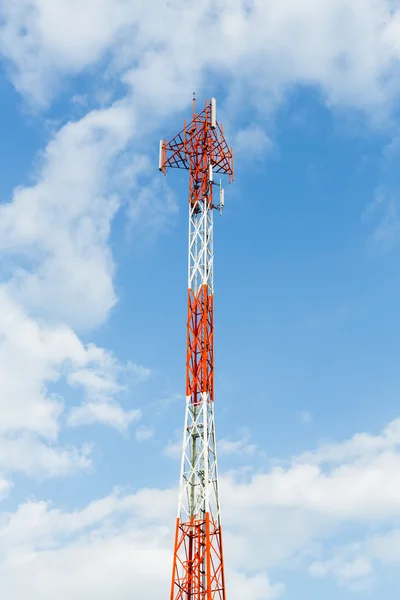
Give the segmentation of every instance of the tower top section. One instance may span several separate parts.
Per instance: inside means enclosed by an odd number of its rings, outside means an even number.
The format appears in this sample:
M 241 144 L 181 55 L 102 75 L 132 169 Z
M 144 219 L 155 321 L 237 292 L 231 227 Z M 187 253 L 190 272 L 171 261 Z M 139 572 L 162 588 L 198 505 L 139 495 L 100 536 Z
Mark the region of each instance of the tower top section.
M 217 118 L 216 102 L 215 98 L 206 101 L 206 105 L 202 112 L 196 114 L 196 101 L 194 97 L 192 120 L 187 124 L 185 120 L 183 129 L 169 142 L 165 139 L 160 141 L 159 158 L 159 170 L 166 174 L 168 168 L 179 168 L 191 171 L 195 165 L 208 172 L 209 179 L 212 183 L 215 174 L 228 175 L 230 183 L 234 179 L 234 167 L 233 150 L 228 145 L 225 139 L 222 126 L 218 123 Z

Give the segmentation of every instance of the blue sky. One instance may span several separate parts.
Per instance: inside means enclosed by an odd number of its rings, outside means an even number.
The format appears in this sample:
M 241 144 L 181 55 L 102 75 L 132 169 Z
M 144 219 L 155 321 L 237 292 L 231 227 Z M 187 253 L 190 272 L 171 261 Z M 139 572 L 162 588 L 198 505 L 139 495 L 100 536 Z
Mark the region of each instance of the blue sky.
M 295 600 L 370 598 L 392 599 L 400 590 L 400 519 L 399 318 L 400 292 L 399 117 L 400 3 L 388 0 L 280 0 L 206 0 L 202 3 L 125 0 L 13 0 L 0 6 L 0 194 L 0 410 L 0 595 L 8 599 L 100 600 L 168 597 L 184 405 L 187 262 L 187 174 L 171 171 L 165 179 L 158 171 L 158 139 L 172 137 L 191 113 L 191 96 L 195 89 L 199 104 L 215 94 L 219 117 L 235 150 L 236 179 L 226 190 L 224 216 L 215 215 L 216 364 L 216 412 L 229 600 Z

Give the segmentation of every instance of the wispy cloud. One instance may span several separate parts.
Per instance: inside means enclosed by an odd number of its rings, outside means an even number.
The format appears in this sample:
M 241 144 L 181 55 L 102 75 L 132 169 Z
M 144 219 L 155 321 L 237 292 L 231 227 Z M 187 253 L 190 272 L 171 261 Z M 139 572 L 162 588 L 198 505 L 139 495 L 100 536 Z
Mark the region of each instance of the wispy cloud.
M 130 424 L 139 420 L 142 414 L 140 409 L 124 410 L 119 403 L 111 400 L 106 402 L 88 402 L 72 409 L 69 415 L 67 422 L 69 426 L 74 427 L 99 423 L 112 427 L 121 431 L 126 431 Z
M 179 430 L 175 430 L 173 437 L 167 443 L 162 450 L 162 454 L 167 457 L 173 460 L 176 460 L 180 458 L 182 451 L 182 443 L 183 445 L 182 432 Z
M 241 437 L 235 440 L 223 438 L 218 441 L 218 453 L 221 455 L 226 455 L 239 454 L 243 456 L 250 456 L 254 455 L 257 449 L 257 445 L 251 442 L 251 434 L 248 429 L 244 429 L 241 433 Z
M 264 130 L 260 125 L 252 124 L 245 128 L 238 131 L 235 137 L 234 142 L 235 152 L 240 155 L 242 155 L 242 159 L 262 161 L 266 154 L 273 152 L 273 142 Z
M 153 411 L 158 415 L 160 415 L 170 410 L 172 406 L 176 405 L 177 403 L 181 403 L 183 408 L 185 404 L 185 396 L 181 393 L 176 393 L 170 394 L 160 398 L 152 402 Z
M 165 181 L 158 176 L 151 181 L 143 184 L 133 191 L 133 196 L 128 207 L 127 213 L 129 221 L 128 230 L 129 234 L 134 231 L 136 237 L 140 236 L 147 241 L 153 241 L 155 237 L 169 229 L 174 223 L 179 211 L 177 200 L 175 194 Z
M 308 424 L 312 422 L 312 416 L 309 412 L 302 410 L 304 411 L 299 411 L 297 414 L 298 419 L 304 424 Z
M 152 439 L 154 436 L 154 430 L 152 427 L 148 427 L 148 426 L 143 425 L 138 428 L 137 428 L 135 432 L 135 436 L 137 441 L 140 442 L 146 441 Z
M 375 198 L 365 209 L 362 215 L 363 219 L 374 222 L 373 230 L 370 236 L 370 241 L 373 246 L 385 250 L 390 249 L 396 245 L 400 238 L 400 217 L 399 200 L 396 193 L 387 191 L 383 189 L 378 189 L 375 194 Z

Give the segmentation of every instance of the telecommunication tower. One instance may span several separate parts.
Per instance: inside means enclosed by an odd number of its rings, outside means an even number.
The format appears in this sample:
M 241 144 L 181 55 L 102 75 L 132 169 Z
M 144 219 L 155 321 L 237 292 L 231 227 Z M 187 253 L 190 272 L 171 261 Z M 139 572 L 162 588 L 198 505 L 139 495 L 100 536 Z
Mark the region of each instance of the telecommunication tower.
M 234 173 L 233 153 L 226 143 L 222 127 L 216 120 L 216 100 L 207 101 L 203 111 L 196 115 L 196 102 L 193 98 L 192 120 L 168 143 L 165 139 L 160 142 L 159 168 L 165 175 L 168 168 L 181 168 L 189 171 L 189 228 L 188 305 L 186 365 L 186 406 L 176 527 L 170 600 L 226 600 L 225 581 L 214 418 L 214 326 L 213 247 L 213 210 L 218 209 L 222 213 L 224 205 L 224 192 L 221 180 L 218 184 L 214 179 L 217 174 L 225 174 L 232 182 Z M 213 200 L 214 186 L 218 186 L 217 203 Z

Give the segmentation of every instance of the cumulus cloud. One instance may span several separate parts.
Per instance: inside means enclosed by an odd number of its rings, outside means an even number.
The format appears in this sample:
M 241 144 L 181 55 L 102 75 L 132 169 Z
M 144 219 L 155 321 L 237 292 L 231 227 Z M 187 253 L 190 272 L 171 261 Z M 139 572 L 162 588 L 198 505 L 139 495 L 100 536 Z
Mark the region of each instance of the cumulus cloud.
M 352 589 L 362 589 L 372 586 L 376 580 L 376 572 L 379 567 L 391 567 L 400 565 L 400 531 L 398 525 L 398 518 L 392 520 L 396 524 L 380 533 L 367 533 L 363 538 L 348 544 L 336 546 L 332 549 L 328 549 L 323 553 L 325 558 L 312 562 L 309 567 L 309 571 L 312 576 L 320 578 L 329 577 L 334 577 L 340 585 Z
M 387 443 L 376 441 L 387 438 L 396 427 L 395 422 L 387 427 L 381 435 L 372 436 L 374 451 L 370 452 L 371 444 L 362 443 L 356 453 L 348 450 L 353 440 L 342 441 L 342 455 L 346 456 L 352 477 L 343 476 L 342 468 L 330 463 L 325 473 L 314 464 L 298 464 L 296 458 L 286 469 L 276 468 L 263 472 L 235 472 L 223 474 L 221 478 L 226 566 L 230 581 L 229 591 L 232 598 L 239 600 L 245 591 L 248 600 L 275 599 L 283 594 L 284 586 L 271 575 L 273 568 L 307 563 L 312 577 L 335 576 L 340 584 L 355 589 L 360 589 L 373 581 L 375 563 L 386 565 L 400 563 L 400 536 L 395 524 L 400 518 L 398 495 L 395 485 L 389 484 L 397 477 L 384 460 L 376 469 L 376 461 L 387 454 Z M 0 522 L 0 591 L 9 598 L 25 593 L 25 581 L 29 581 L 33 598 L 66 597 L 68 593 L 75 598 L 99 596 L 105 600 L 114 597 L 116 588 L 122 599 L 148 590 L 148 598 L 155 598 L 168 589 L 173 538 L 173 525 L 178 491 L 174 487 L 169 489 L 141 489 L 135 493 L 119 490 L 76 511 L 63 511 L 43 502 L 31 500 L 20 505 L 16 511 L 4 514 Z M 321 543 L 330 539 L 335 542 L 339 531 L 353 536 L 353 541 L 346 546 L 336 548 L 331 557 L 324 558 Z M 364 539 L 357 539 L 353 526 L 355 521 L 368 532 L 372 517 L 374 523 L 392 527 L 387 533 L 367 533 Z M 391 451 L 399 461 L 397 441 L 392 440 Z M 157 580 L 152 580 L 151 566 L 157 560 Z M 74 578 L 65 573 L 65 563 L 74 567 Z M 98 571 L 106 574 L 96 577 L 92 569 L 95 562 Z M 382 474 L 377 485 L 376 475 L 378 471 Z
M 0 428 L 0 472 L 22 471 L 34 476 L 66 475 L 78 468 L 87 468 L 90 464 L 87 450 L 81 451 L 74 448 L 62 448 L 57 444 L 65 405 L 63 399 L 51 389 L 61 380 L 73 382 L 82 393 L 82 399 L 91 398 L 93 403 L 106 403 L 105 388 L 110 402 L 115 402 L 113 394 L 118 388 L 115 371 L 105 371 L 104 366 L 114 360 L 109 353 L 92 345 L 85 346 L 67 325 L 47 325 L 28 316 L 16 302 L 9 297 L 7 286 L 0 287 L 0 358 L 2 365 L 0 377 L 0 408 L 2 416 Z M 124 418 L 129 416 L 119 407 L 119 428 Z M 114 420 L 110 418 L 108 424 L 115 426 Z M 96 385 L 96 376 L 101 383 Z
M 400 463 L 398 418 L 377 435 L 363 433 L 343 442 L 322 446 L 314 451 L 296 457 L 285 467 L 272 467 L 270 471 L 240 474 L 226 474 L 220 482 L 224 505 L 224 518 L 228 526 L 228 543 L 233 552 L 232 559 L 235 565 L 250 563 L 256 568 L 268 568 L 289 563 L 297 558 L 315 557 L 310 562 L 310 574 L 320 577 L 333 574 L 341 584 L 356 587 L 367 585 L 373 580 L 374 563 L 393 564 L 400 562 L 400 549 L 398 527 L 400 516 L 400 504 L 398 478 Z M 342 533 L 353 541 L 343 547 L 339 545 L 331 558 L 319 558 L 329 553 L 327 540 L 338 543 Z M 234 519 L 239 514 L 247 514 L 243 521 Z M 376 527 L 382 527 L 386 533 L 376 534 Z M 261 522 L 266 535 L 259 535 Z M 357 534 L 353 528 L 357 524 Z
M 173 523 L 176 495 L 174 490 L 141 490 L 135 494 L 125 494 L 118 491 L 75 512 L 61 511 L 52 507 L 48 503 L 31 501 L 20 506 L 16 512 L 4 515 L 0 527 L 0 590 L 6 597 L 19 597 L 29 590 L 30 598 L 46 600 L 56 596 L 61 600 L 71 597 L 78 599 L 97 597 L 107 600 L 117 593 L 119 598 L 143 597 L 155 599 L 168 592 L 170 582 L 173 530 L 164 526 L 164 522 Z M 249 576 L 243 571 L 231 567 L 228 560 L 230 598 L 234 600 L 241 600 L 244 593 L 249 600 L 273 600 L 279 597 L 284 588 L 281 584 L 272 583 L 266 573 L 258 572 Z
M 78 73 L 108 57 L 114 76 L 129 70 L 124 79 L 134 88 L 137 104 L 141 109 L 167 115 L 173 106 L 177 110 L 186 104 L 186 98 L 202 81 L 207 71 L 229 80 L 235 75 L 232 92 L 242 105 L 244 100 L 264 112 L 266 102 L 280 100 L 288 88 L 297 83 L 317 86 L 330 106 L 350 107 L 371 112 L 390 110 L 399 90 L 398 76 L 400 15 L 390 0 L 328 0 L 324 2 L 287 0 L 277 3 L 270 0 L 222 0 L 197 3 L 180 0 L 171 4 L 156 0 L 146 2 L 134 0 L 103 0 L 71 3 L 66 0 L 55 0 L 51 4 L 40 0 L 16 0 L 1 7 L 0 49 L 7 61 L 15 85 L 24 94 L 42 104 L 48 102 L 63 77 Z M 178 21 L 180 25 L 180 36 L 173 34 Z
M 218 0 L 214 2 L 110 0 L 67 1 L 17 0 L 1 5 L 0 48 L 15 87 L 34 104 L 46 107 L 67 78 L 105 61 L 108 85 L 114 78 L 128 87 L 127 98 L 63 126 L 43 152 L 33 185 L 16 189 L 11 202 L 0 206 L 0 249 L 10 268 L 2 274 L 0 297 L 0 357 L 4 366 L 0 376 L 0 439 L 0 472 L 20 471 L 37 476 L 54 476 L 90 466 L 90 448 L 60 447 L 58 440 L 63 415 L 70 426 L 104 422 L 122 431 L 141 417 L 138 409 L 125 410 L 117 400 L 121 390 L 117 360 L 106 350 L 82 342 L 76 333 L 103 324 L 116 301 L 113 285 L 114 265 L 109 246 L 110 225 L 121 203 L 121 186 L 134 185 L 150 165 L 146 156 L 119 162 L 135 131 L 139 135 L 185 107 L 191 94 L 211 74 L 227 84 L 226 113 L 240 117 L 244 107 L 264 118 L 295 84 L 315 86 L 328 106 L 361 110 L 378 120 L 388 115 L 399 92 L 400 15 L 390 0 L 281 0 Z M 327 444 L 266 472 L 225 474 L 221 480 L 227 563 L 230 575 L 232 600 L 278 598 L 284 587 L 267 576 L 269 569 L 298 558 L 309 561 L 312 575 L 334 574 L 339 580 L 364 580 L 373 574 L 374 560 L 386 564 L 397 560 L 400 495 L 396 479 L 400 467 L 398 420 L 378 435 L 359 434 L 346 442 Z M 112 495 L 73 512 L 60 511 L 43 502 L 27 502 L 0 519 L 0 594 L 5 597 L 99 599 L 161 596 L 168 588 L 173 532 L 164 526 L 174 522 L 176 491 L 167 489 Z M 141 187 L 127 208 L 133 224 L 162 230 L 177 211 L 174 198 L 160 180 Z M 392 529 L 385 535 L 368 537 L 326 559 L 320 556 L 320 542 L 355 524 L 367 530 L 371 523 Z M 260 119 L 237 130 L 238 149 L 266 152 L 271 144 Z M 81 403 L 66 414 L 65 400 L 53 390 L 61 380 L 82 393 Z M 248 439 L 224 441 L 226 454 L 252 450 Z M 179 454 L 181 442 L 172 441 L 164 451 L 169 455 Z M 6 494 L 11 483 L 0 478 L 0 494 Z M 139 441 L 151 433 L 140 427 L 135 435 Z M 147 369 L 134 367 L 137 377 L 147 377 Z M 115 89 L 103 96 L 109 103 Z M 180 35 L 172 35 L 178 22 Z
M 49 85 L 57 84 L 57 75 L 60 70 L 70 73 L 77 73 L 101 57 L 102 53 L 113 43 L 119 30 L 126 25 L 126 10 L 128 6 L 125 0 L 114 2 L 107 0 L 90 0 L 83 3 L 78 1 L 60 0 L 50 3 L 41 1 L 17 0 L 11 4 L 1 6 L 1 14 L 3 21 L 1 43 L 2 52 L 10 61 L 10 68 L 17 86 L 21 91 L 30 95 L 38 102 L 44 103 L 50 94 Z
M 77 449 L 73 446 L 63 447 L 57 444 L 52 445 L 44 442 L 31 434 L 23 433 L 16 435 L 3 435 L 0 439 L 0 471 L 7 473 L 19 472 L 40 479 L 70 475 L 79 470 L 90 468 L 92 464 L 90 456 L 91 448 L 88 444 L 81 449 Z
M 0 289 L 0 356 L 3 366 L 0 376 L 0 407 L 2 414 L 0 429 L 0 445 L 4 450 L 0 471 L 20 470 L 33 475 L 49 476 L 68 473 L 91 465 L 86 452 L 57 446 L 62 418 L 66 409 L 64 400 L 57 392 L 59 382 L 65 382 L 76 391 L 73 411 L 68 416 L 70 425 L 101 422 L 123 431 L 141 415 L 139 409 L 125 410 L 118 402 L 118 396 L 124 389 L 119 380 L 122 368 L 111 353 L 92 344 L 83 344 L 75 330 L 88 330 L 104 321 L 116 300 L 113 284 L 114 266 L 108 243 L 112 219 L 119 204 L 117 180 L 110 171 L 132 137 L 133 117 L 126 103 L 118 102 L 106 109 L 90 112 L 79 121 L 69 123 L 57 132 L 41 155 L 33 185 L 16 189 L 11 200 L 0 205 L 0 248 L 3 258 Z M 148 378 L 149 369 L 132 363 L 125 368 L 133 379 Z
M 78 376 L 82 369 L 98 368 L 102 364 L 107 353 L 93 346 L 85 346 L 68 326 L 62 325 L 51 326 L 37 321 L 26 315 L 20 306 L 11 299 L 5 286 L 0 287 L 0 303 L 1 307 L 0 330 L 1 334 L 0 345 L 0 355 L 3 366 L 0 377 L 0 409 L 2 413 L 0 434 L 26 431 L 56 441 L 59 431 L 59 420 L 64 408 L 62 399 L 56 394 L 49 391 L 49 386 L 56 383 L 67 373 L 73 379 Z M 114 386 L 111 372 L 107 385 Z M 80 380 L 81 387 L 87 388 L 87 382 Z
M 309 571 L 312 576 L 319 578 L 324 577 L 330 574 L 334 575 L 338 580 L 340 584 L 353 589 L 360 589 L 360 582 L 368 582 L 373 570 L 372 566 L 369 560 L 363 557 L 351 558 L 347 560 L 343 557 L 338 556 L 328 562 L 316 562 L 310 565 Z
M 291 564 L 296 558 L 308 562 L 310 574 L 315 577 L 335 576 L 342 585 L 359 588 L 372 580 L 375 563 L 396 564 L 400 561 L 398 529 L 394 528 L 387 534 L 373 534 L 336 550 L 333 558 L 321 559 L 321 542 L 330 538 L 335 539 L 339 530 L 345 532 L 356 522 L 368 529 L 372 518 L 375 524 L 394 524 L 400 517 L 398 494 L 395 485 L 389 485 L 396 475 L 384 460 L 376 468 L 376 460 L 386 456 L 387 444 L 374 443 L 374 453 L 370 452 L 371 444 L 361 444 L 356 452 L 348 452 L 352 440 L 342 442 L 343 455 L 347 456 L 351 477 L 334 465 L 326 472 L 319 471 L 315 464 L 297 464 L 296 460 L 285 469 L 273 468 L 269 471 L 252 473 L 226 473 L 221 478 L 226 559 L 232 597 L 239 599 L 245 589 L 249 599 L 278 598 L 284 591 L 282 584 L 271 580 L 267 573 L 275 567 Z M 16 512 L 6 515 L 0 524 L 0 590 L 12 596 L 24 591 L 25 579 L 15 574 L 23 572 L 31 576 L 34 598 L 41 593 L 44 600 L 52 595 L 63 598 L 66 590 L 79 599 L 82 588 L 89 598 L 99 593 L 99 579 L 93 576 L 92 567 L 94 560 L 102 572 L 101 564 L 108 565 L 107 574 L 100 578 L 103 599 L 111 598 L 115 591 L 112 582 L 121 587 L 121 598 L 141 592 L 149 585 L 147 566 L 139 557 L 157 557 L 159 579 L 149 592 L 149 598 L 155 597 L 168 587 L 173 536 L 172 525 L 176 506 L 176 489 L 143 489 L 133 494 L 118 490 L 109 496 L 91 503 L 78 511 L 64 512 L 52 507 L 47 503 L 31 501 L 21 505 Z M 61 572 L 64 561 L 77 566 L 74 579 Z M 46 572 L 51 572 L 48 588 L 41 589 L 41 583 Z M 396 427 L 391 423 L 377 439 L 382 439 Z M 398 451 L 394 440 L 391 447 L 398 463 Z M 110 561 L 110 549 L 115 560 Z M 378 470 L 380 481 L 375 481 Z
M 116 300 L 112 280 L 114 267 L 108 244 L 111 222 L 119 203 L 113 183 L 110 170 L 132 135 L 132 116 L 127 106 L 122 103 L 118 103 L 107 109 L 90 112 L 79 121 L 67 123 L 52 139 L 43 153 L 36 183 L 32 186 L 17 188 L 11 202 L 0 207 L 0 249 L 4 253 L 25 266 L 17 263 L 8 285 L 11 295 L 37 315 L 69 324 L 74 327 L 91 327 L 103 322 Z
M 1 593 L 10 598 L 22 597 L 30 589 L 30 597 L 44 600 L 56 596 L 61 599 L 71 597 L 78 599 L 90 597 L 94 595 L 104 599 L 112 597 L 117 593 L 120 598 L 139 597 L 155 597 L 160 596 L 166 584 L 170 569 L 164 531 L 158 527 L 150 528 L 144 524 L 140 528 L 134 521 L 135 498 L 122 498 L 110 497 L 93 503 L 81 511 L 70 513 L 61 512 L 42 502 L 30 502 L 21 506 L 15 514 L 3 517 L 0 533 L 0 551 Z M 118 525 L 118 519 L 123 519 L 124 527 Z M 31 578 L 30 584 L 24 581 L 25 577 Z M 156 572 L 153 564 L 159 565 Z
M 376 435 L 368 433 L 357 433 L 350 439 L 341 443 L 322 444 L 316 451 L 304 453 L 295 459 L 296 463 L 314 464 L 333 463 L 341 464 L 368 457 L 372 458 L 383 452 L 396 450 L 400 444 L 400 419 L 395 419 L 384 428 L 380 434 Z
M 320 550 L 320 543 L 332 538 L 333 542 L 339 534 L 353 529 L 355 523 L 361 532 L 377 526 L 386 527 L 396 524 L 400 516 L 400 502 L 398 480 L 400 461 L 398 429 L 398 420 L 394 420 L 378 435 L 363 433 L 345 441 L 323 446 L 311 452 L 295 457 L 285 466 L 272 466 L 269 471 L 251 470 L 224 473 L 221 478 L 221 491 L 226 545 L 229 550 L 231 565 L 235 568 L 246 566 L 261 570 L 289 564 L 299 557 L 318 557 Z M 352 568 L 339 567 L 336 560 L 332 567 L 326 567 L 327 572 L 334 570 L 353 575 L 354 580 L 368 575 L 367 570 L 363 571 L 359 562 L 353 564 Z M 164 451 L 168 455 L 178 454 L 180 444 L 171 442 Z M 323 561 L 314 560 L 313 574 L 324 572 Z M 393 535 L 393 548 L 398 537 Z
M 316 465 L 306 463 L 293 465 L 289 468 L 274 467 L 268 475 L 258 474 L 254 476 L 252 482 L 256 500 L 249 497 L 248 502 L 264 503 L 290 509 L 300 509 L 312 512 L 322 518 L 338 519 L 344 522 L 381 522 L 398 515 L 399 495 L 397 476 L 400 464 L 400 454 L 394 451 L 380 453 L 371 457 L 367 455 L 343 465 L 339 465 L 325 471 Z M 235 486 L 235 496 L 241 498 L 241 491 L 246 492 L 247 486 Z

